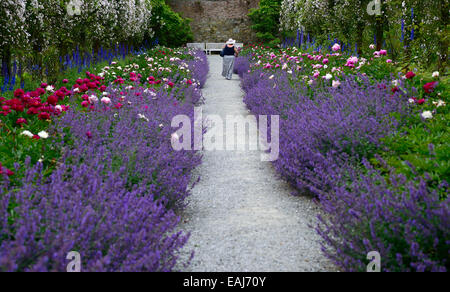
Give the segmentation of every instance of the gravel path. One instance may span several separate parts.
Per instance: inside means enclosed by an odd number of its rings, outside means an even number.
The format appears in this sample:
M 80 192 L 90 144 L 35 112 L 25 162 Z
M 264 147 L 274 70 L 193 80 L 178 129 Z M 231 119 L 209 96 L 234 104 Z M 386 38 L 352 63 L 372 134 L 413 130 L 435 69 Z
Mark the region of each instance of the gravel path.
M 186 257 L 188 252 L 194 250 L 195 255 L 190 267 L 178 267 L 178 270 L 190 272 L 229 272 L 334 271 L 334 267 L 322 254 L 318 243 L 319 237 L 312 228 L 319 209 L 309 197 L 295 197 L 291 195 L 292 191 L 286 183 L 278 179 L 274 170 L 269 162 L 261 162 L 259 151 L 205 151 L 203 163 L 197 170 L 201 180 L 195 187 L 192 195 L 188 200 L 188 207 L 181 215 L 183 221 L 180 228 L 191 233 L 191 237 L 181 256 Z M 209 59 L 211 73 L 203 91 L 206 102 L 203 108 L 203 115 L 214 114 L 220 115 L 225 119 L 225 115 L 249 115 L 248 110 L 242 100 L 243 94 L 240 88 L 239 78 L 235 75 L 233 80 L 227 81 L 221 75 L 222 58 L 212 55 Z

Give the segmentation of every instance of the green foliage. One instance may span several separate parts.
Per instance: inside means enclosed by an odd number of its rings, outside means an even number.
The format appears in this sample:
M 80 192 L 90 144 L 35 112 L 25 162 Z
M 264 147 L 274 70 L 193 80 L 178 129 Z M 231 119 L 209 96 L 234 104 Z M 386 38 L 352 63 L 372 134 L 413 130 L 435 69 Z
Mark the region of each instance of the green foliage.
M 378 50 L 384 48 L 388 50 L 394 60 L 400 62 L 405 67 L 419 66 L 423 69 L 432 71 L 437 69 L 442 73 L 448 73 L 448 58 L 449 30 L 450 26 L 449 19 L 449 1 L 423 0 L 380 0 L 381 15 L 376 15 L 376 11 L 368 12 L 369 4 L 375 2 L 368 0 L 284 0 L 282 4 L 281 17 L 280 21 L 283 33 L 291 37 L 296 34 L 297 29 L 302 29 L 313 37 L 318 44 L 328 47 L 331 41 L 337 39 L 353 48 L 358 44 L 358 55 L 367 50 L 368 46 L 375 42 Z
M 253 24 L 252 29 L 256 31 L 257 38 L 261 41 L 270 45 L 276 45 L 280 43 L 279 32 L 279 19 L 282 0 L 261 0 L 258 8 L 250 10 L 249 16 Z
M 155 37 L 158 38 L 160 44 L 169 47 L 178 47 L 183 45 L 193 40 L 193 34 L 190 25 L 190 19 L 184 19 L 177 13 L 172 10 L 169 5 L 166 4 L 164 0 L 152 0 L 153 11 L 152 26 L 155 31 Z
M 388 168 L 395 169 L 397 173 L 403 174 L 413 180 L 426 174 L 430 176 L 429 186 L 440 191 L 440 187 L 442 183 L 450 181 L 450 131 L 448 126 L 448 122 L 450 118 L 450 112 L 448 108 L 449 98 L 444 94 L 450 91 L 448 77 L 440 80 L 440 83 L 433 93 L 427 93 L 423 92 L 419 93 L 418 98 L 426 100 L 423 105 L 412 105 L 414 107 L 414 112 L 399 131 L 383 140 L 385 146 L 379 154 L 386 163 Z M 420 88 L 420 84 L 433 80 L 418 76 L 412 80 L 410 85 Z M 429 111 L 433 113 L 433 118 L 425 121 L 420 115 L 425 111 Z M 382 167 L 376 159 L 372 159 L 372 163 L 381 168 Z M 446 198 L 447 194 L 440 192 L 442 199 Z M 438 101 L 444 102 L 438 106 Z

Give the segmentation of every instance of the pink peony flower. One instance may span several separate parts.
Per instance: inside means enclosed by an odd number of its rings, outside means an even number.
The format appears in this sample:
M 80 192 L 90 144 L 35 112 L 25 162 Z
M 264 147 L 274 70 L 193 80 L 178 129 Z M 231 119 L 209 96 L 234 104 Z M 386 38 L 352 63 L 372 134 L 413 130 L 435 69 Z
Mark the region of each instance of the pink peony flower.
M 336 43 L 337 44 L 333 45 L 332 50 L 335 52 L 339 51 L 340 49 L 341 51 L 341 46 L 340 45 Z
M 110 104 L 111 103 L 111 99 L 107 97 L 103 97 L 101 100 L 102 103 L 106 104 Z

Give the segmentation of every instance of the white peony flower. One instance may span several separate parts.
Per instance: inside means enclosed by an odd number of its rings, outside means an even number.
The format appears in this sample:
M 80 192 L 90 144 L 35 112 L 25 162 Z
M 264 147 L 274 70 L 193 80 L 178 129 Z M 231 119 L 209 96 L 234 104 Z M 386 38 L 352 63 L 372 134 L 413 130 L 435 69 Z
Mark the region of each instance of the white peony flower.
M 88 97 L 90 103 L 94 103 L 98 102 L 98 97 L 95 95 L 91 95 L 90 97 L 89 95 L 89 99 Z
M 333 80 L 332 83 L 332 87 L 337 88 L 341 85 L 340 81 L 336 80 Z
M 437 78 L 441 75 L 440 74 L 437 70 L 436 72 L 433 72 L 432 75 L 433 78 Z
M 31 138 L 34 136 L 31 132 L 26 130 L 27 131 L 24 131 L 20 134 L 23 135 L 27 136 Z
M 433 102 L 433 106 L 434 105 L 439 108 L 440 107 L 444 106 L 447 104 L 442 100 L 437 101 L 439 102 Z
M 46 87 L 46 91 L 51 92 L 51 93 L 54 92 L 54 87 L 50 85 Z
M 42 131 L 38 133 L 38 136 L 43 139 L 47 139 L 49 136 L 49 134 L 47 132 L 43 131 Z
M 326 74 L 325 78 L 326 80 L 330 80 L 334 77 L 332 75 L 328 73 L 329 74 Z
M 433 115 L 431 111 L 424 111 L 421 115 L 423 119 L 432 119 L 433 117 Z

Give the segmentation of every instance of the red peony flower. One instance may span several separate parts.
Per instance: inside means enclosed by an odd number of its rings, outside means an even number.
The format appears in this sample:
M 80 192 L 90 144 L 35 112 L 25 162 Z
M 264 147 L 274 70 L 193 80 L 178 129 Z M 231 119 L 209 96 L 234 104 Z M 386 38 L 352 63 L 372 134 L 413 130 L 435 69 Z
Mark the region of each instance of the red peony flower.
M 420 105 L 423 105 L 425 103 L 425 99 L 419 99 L 421 100 L 417 100 L 416 103 Z
M 89 106 L 89 102 L 85 100 L 85 101 L 82 102 L 81 105 L 86 108 Z
M 89 90 L 89 89 L 86 84 L 83 84 L 83 85 L 79 87 L 79 88 L 81 92 L 85 92 Z
M 39 113 L 39 110 L 37 108 L 33 107 L 32 107 L 28 109 L 27 114 L 30 115 L 35 115 Z
M 59 100 L 60 100 L 64 99 L 65 95 L 65 93 L 63 91 L 59 90 L 57 91 L 55 92 L 57 93 L 55 93 Z
M 86 131 L 86 135 L 88 139 L 91 139 L 92 138 L 92 134 L 89 130 L 87 133 Z
M 15 173 L 10 170 L 6 168 L 3 168 L 2 164 L 0 162 L 0 175 L 3 175 L 4 173 L 8 176 L 10 176 L 15 175 L 13 174 Z
M 42 120 L 49 120 L 50 118 L 50 114 L 46 112 L 41 112 L 38 116 L 39 119 Z
M 40 140 L 40 136 L 38 135 L 33 135 L 32 139 L 36 140 Z
M 58 98 L 56 96 L 52 95 L 48 97 L 47 102 L 51 105 L 55 106 L 57 104 L 58 100 Z
M 432 82 L 425 84 L 423 88 L 424 88 L 425 92 L 429 94 L 434 92 L 434 90 L 438 85 L 439 84 L 436 80 L 435 82 Z
M 33 98 L 36 98 L 40 96 L 38 92 L 37 91 L 33 91 L 28 94 Z
M 18 125 L 27 124 L 27 120 L 23 118 L 18 118 L 16 122 Z
M 24 90 L 20 89 L 16 89 L 14 92 L 14 97 L 19 98 L 23 97 L 24 93 L 25 93 Z
M 393 89 L 392 87 L 392 91 L 391 89 L 392 93 L 396 94 L 395 93 L 399 91 L 399 88 L 398 87 L 394 87 Z
M 46 93 L 45 89 L 41 88 L 37 88 L 39 89 L 36 89 L 36 93 L 40 96 L 44 95 Z
M 63 79 L 62 82 L 64 84 L 66 84 L 70 81 L 67 79 Z
M 90 89 L 96 89 L 97 88 L 97 84 L 93 82 L 89 82 L 88 84 L 87 82 L 87 87 Z
M 405 76 L 407 79 L 411 79 L 415 77 L 417 75 L 413 72 L 412 71 L 408 72 Z

